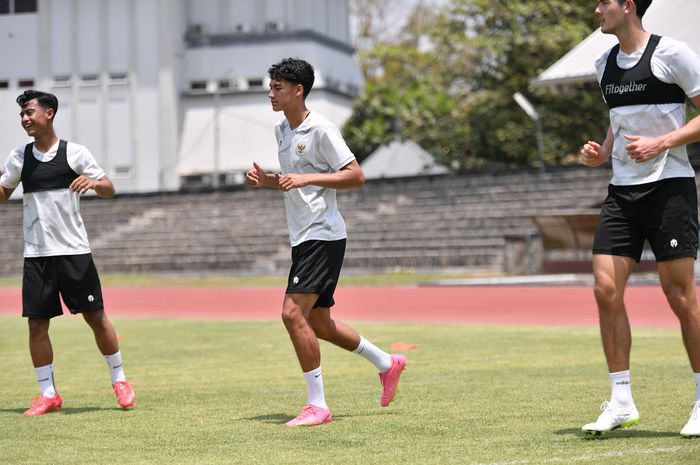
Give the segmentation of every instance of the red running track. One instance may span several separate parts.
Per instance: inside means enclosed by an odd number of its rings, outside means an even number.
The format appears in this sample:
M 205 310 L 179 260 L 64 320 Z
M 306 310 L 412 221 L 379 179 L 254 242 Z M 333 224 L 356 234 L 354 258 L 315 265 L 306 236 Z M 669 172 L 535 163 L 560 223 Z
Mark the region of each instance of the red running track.
M 338 320 L 400 322 L 553 325 L 597 325 L 597 313 L 591 287 L 577 286 L 452 286 L 448 287 L 346 287 L 337 289 L 335 297 L 337 304 L 332 311 Z M 205 288 L 108 288 L 104 290 L 107 313 L 112 316 L 186 318 L 244 319 L 267 320 L 279 318 L 283 294 L 282 288 L 240 288 L 209 287 Z M 632 286 L 627 289 L 626 302 L 632 326 L 672 327 L 679 326 L 658 286 Z M 21 314 L 21 290 L 14 288 L 0 288 L 0 314 Z

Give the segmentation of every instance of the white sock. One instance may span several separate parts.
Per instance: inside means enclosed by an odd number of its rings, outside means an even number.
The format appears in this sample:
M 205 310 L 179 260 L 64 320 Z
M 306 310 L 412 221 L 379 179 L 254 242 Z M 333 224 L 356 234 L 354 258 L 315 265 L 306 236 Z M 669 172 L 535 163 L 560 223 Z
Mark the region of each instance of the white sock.
M 631 389 L 630 378 L 630 370 L 609 373 L 611 384 L 611 388 L 612 392 L 611 397 L 611 402 L 624 406 L 630 406 L 634 405 Z
M 54 365 L 50 364 L 45 366 L 39 367 L 35 367 L 35 370 L 38 382 L 39 382 L 41 394 L 46 397 L 52 397 L 56 395 L 53 373 L 53 366 Z
M 103 356 L 106 360 L 110 370 L 111 381 L 113 385 L 114 383 L 121 381 L 126 381 L 126 379 L 122 365 L 122 359 L 120 351 L 112 355 Z
M 380 372 L 384 372 L 391 368 L 391 355 L 385 352 L 361 336 L 360 337 L 360 342 L 357 348 L 353 352 L 360 355 L 375 365 Z
M 328 407 L 325 400 L 321 367 L 317 368 L 318 369 L 303 373 L 307 386 L 308 405 L 309 404 L 328 410 Z
M 694 375 L 696 383 L 696 391 L 695 402 L 696 402 L 700 401 L 700 373 L 694 373 Z

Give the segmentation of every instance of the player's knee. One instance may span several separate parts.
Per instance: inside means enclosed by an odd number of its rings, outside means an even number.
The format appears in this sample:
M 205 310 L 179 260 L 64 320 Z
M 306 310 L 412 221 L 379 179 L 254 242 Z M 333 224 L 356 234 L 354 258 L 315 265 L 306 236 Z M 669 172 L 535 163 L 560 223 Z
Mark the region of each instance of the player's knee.
M 284 324 L 287 328 L 292 327 L 300 323 L 303 318 L 302 309 L 297 305 L 284 305 L 281 315 L 281 318 Z
M 37 319 L 30 318 L 28 321 L 29 336 L 34 339 L 46 337 L 48 334 L 49 324 L 49 320 Z
M 594 287 L 594 296 L 598 305 L 602 309 L 607 309 L 617 303 L 621 303 L 622 301 L 621 291 L 617 289 L 615 285 L 612 283 L 604 281 L 597 281 Z
M 677 313 L 689 313 L 696 309 L 696 298 L 692 288 L 674 283 L 669 283 L 662 285 L 662 288 L 671 308 Z
M 92 311 L 83 313 L 83 317 L 86 322 L 95 331 L 108 329 L 110 323 L 106 316 L 102 310 Z

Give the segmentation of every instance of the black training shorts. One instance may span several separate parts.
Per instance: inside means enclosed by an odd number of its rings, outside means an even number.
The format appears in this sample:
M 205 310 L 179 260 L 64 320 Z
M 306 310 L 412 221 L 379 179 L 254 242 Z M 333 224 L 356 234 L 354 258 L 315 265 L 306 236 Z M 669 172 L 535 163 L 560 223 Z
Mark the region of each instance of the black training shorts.
M 608 196 L 602 206 L 596 229 L 592 253 L 632 257 L 639 263 L 645 240 L 649 242 L 657 262 L 686 257 L 696 258 L 698 245 L 698 207 L 696 186 L 694 178 L 672 178 L 654 182 L 632 186 L 608 186 Z
M 23 311 L 22 316 L 30 318 L 49 319 L 63 314 L 60 297 L 72 314 L 100 310 L 104 308 L 100 282 L 91 254 L 73 255 L 25 258 L 22 291 Z
M 296 293 L 314 293 L 320 295 L 314 307 L 331 308 L 334 304 L 333 295 L 339 279 L 345 252 L 346 239 L 333 241 L 313 240 L 306 241 L 292 248 L 292 263 L 288 279 L 287 294 Z

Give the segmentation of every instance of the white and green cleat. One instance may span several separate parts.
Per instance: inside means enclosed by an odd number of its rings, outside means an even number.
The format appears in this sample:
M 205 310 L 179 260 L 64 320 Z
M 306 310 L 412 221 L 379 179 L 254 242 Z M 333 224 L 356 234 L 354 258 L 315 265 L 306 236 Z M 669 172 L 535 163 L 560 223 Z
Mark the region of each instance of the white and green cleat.
M 599 437 L 604 435 L 609 432 L 619 428 L 629 427 L 639 423 L 639 413 L 634 405 L 628 406 L 622 406 L 611 402 L 605 401 L 601 406 L 602 413 L 594 423 L 585 424 L 582 428 L 582 434 Z
M 686 437 L 700 437 L 700 401 L 694 402 L 693 408 L 691 412 L 690 417 L 687 423 L 680 432 L 681 436 Z

